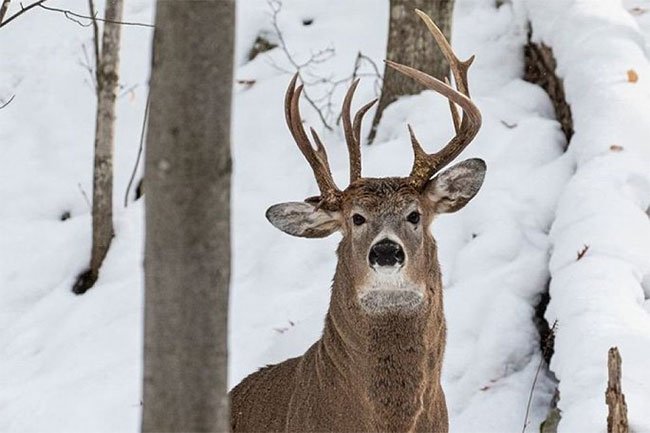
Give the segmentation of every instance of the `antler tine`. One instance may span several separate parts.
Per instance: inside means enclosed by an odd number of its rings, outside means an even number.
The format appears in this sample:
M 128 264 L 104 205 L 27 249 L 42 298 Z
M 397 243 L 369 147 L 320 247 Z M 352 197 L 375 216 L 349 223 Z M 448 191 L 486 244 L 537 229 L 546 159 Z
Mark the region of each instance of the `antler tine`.
M 460 121 L 460 116 L 456 105 L 453 101 L 449 100 L 449 106 L 451 114 L 455 132 L 457 134 L 459 133 L 461 120 Z M 445 83 L 449 86 L 451 86 L 449 80 L 446 76 L 445 79 Z
M 361 177 L 361 164 L 360 145 L 355 138 L 351 117 L 351 103 L 359 81 L 357 78 L 348 89 L 345 96 L 342 108 L 342 117 L 346 143 L 348 148 L 349 156 L 350 184 Z
M 360 138 L 361 134 L 361 130 L 362 122 L 363 118 L 366 113 L 378 100 L 377 97 L 359 109 L 355 115 L 353 126 L 355 140 L 360 147 L 361 140 Z
M 285 115 L 288 127 L 298 147 L 310 165 L 321 193 L 320 202 L 319 206 L 329 210 L 336 210 L 340 205 L 341 192 L 336 185 L 333 179 L 329 165 L 326 151 L 320 139 L 313 128 L 311 130 L 312 135 L 316 144 L 316 148 L 314 148 L 307 135 L 302 124 L 299 105 L 299 101 L 303 88 L 302 84 L 296 88 L 297 73 L 292 79 L 285 95 Z
M 370 102 L 357 111 L 354 118 L 354 124 L 351 120 L 351 103 L 360 79 L 356 79 L 349 88 L 345 96 L 342 109 L 342 118 L 345 137 L 349 153 L 350 173 L 350 184 L 361 177 L 361 159 L 360 148 L 361 142 L 360 140 L 362 120 L 366 112 L 376 103 L 377 99 Z
M 456 134 L 440 151 L 429 155 L 422 148 L 411 128 L 409 127 L 414 154 L 414 161 L 410 176 L 412 184 L 420 189 L 424 186 L 430 177 L 458 156 L 477 134 L 481 124 L 481 115 L 479 110 L 470 98 L 467 80 L 467 72 L 474 58 L 473 56 L 466 61 L 462 62 L 456 57 L 444 35 L 427 15 L 416 9 L 417 13 L 427 26 L 441 50 L 449 62 L 458 90 L 452 88 L 448 81 L 445 83 L 419 70 L 387 60 L 387 64 L 401 73 L 419 82 L 424 86 L 446 97 L 449 101 L 452 118 Z M 461 121 L 456 104 L 462 108 L 463 116 Z
M 421 18 L 434 38 L 437 44 L 450 65 L 450 68 L 456 82 L 459 91 L 468 97 L 470 97 L 467 81 L 467 73 L 469 68 L 474 60 L 474 56 L 471 56 L 467 61 L 461 61 L 455 54 L 451 46 L 444 35 L 429 16 L 419 9 L 415 9 L 416 14 Z

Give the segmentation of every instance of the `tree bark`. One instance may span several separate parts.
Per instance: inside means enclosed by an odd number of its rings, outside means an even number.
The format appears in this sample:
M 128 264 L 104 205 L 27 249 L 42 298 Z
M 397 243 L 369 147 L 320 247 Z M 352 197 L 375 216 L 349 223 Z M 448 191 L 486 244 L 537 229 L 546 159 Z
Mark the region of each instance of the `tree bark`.
M 616 347 L 611 347 L 608 353 L 608 386 L 606 392 L 606 401 L 609 411 L 607 419 L 607 433 L 628 433 L 629 431 L 627 416 L 627 407 L 621 385 L 621 364 L 622 362 L 620 354 Z
M 144 392 L 142 431 L 147 432 L 190 431 L 229 431 L 227 385 L 227 316 L 230 269 L 230 122 L 235 0 L 196 0 L 189 2 L 157 0 L 150 106 L 145 172 L 147 191 L 146 196 Z
M 106 4 L 101 53 L 96 60 L 97 68 L 97 101 L 93 182 L 92 235 L 92 245 L 90 267 L 88 271 L 81 275 L 72 290 L 78 294 L 84 293 L 93 286 L 99 275 L 99 271 L 110 246 L 113 235 L 112 206 L 113 184 L 113 153 L 115 129 L 115 108 L 118 84 L 119 54 L 121 35 L 121 25 L 113 22 L 121 21 L 123 8 L 123 0 L 109 0 Z
M 546 91 L 550 98 L 553 105 L 556 117 L 566 138 L 567 147 L 573 134 L 573 125 L 571 109 L 565 98 L 563 80 L 556 73 L 556 63 L 553 52 L 551 48 L 542 43 L 535 43 L 531 41 L 532 28 L 529 28 L 528 35 L 528 42 L 524 49 L 525 68 L 524 75 L 524 80 L 539 85 Z
M 432 18 L 448 40 L 451 40 L 451 33 L 452 19 L 454 0 L 390 0 L 390 10 L 389 33 L 386 55 L 387 59 L 410 66 L 425 72 L 437 78 L 442 79 L 449 76 L 449 64 L 438 47 L 424 24 L 415 13 L 414 9 L 420 9 Z M 381 118 L 386 107 L 401 96 L 417 94 L 424 89 L 419 83 L 401 74 L 392 68 L 385 66 L 382 91 L 372 125 L 368 139 L 370 143 L 374 140 Z

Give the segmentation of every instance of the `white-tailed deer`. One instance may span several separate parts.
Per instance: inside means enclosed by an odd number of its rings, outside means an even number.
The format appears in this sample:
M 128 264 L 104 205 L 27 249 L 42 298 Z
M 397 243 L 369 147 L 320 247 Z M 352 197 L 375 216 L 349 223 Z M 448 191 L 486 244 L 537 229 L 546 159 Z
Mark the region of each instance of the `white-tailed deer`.
M 303 86 L 296 87 L 297 76 L 290 81 L 285 100 L 286 121 L 294 139 L 313 170 L 321 195 L 304 201 L 278 204 L 268 209 L 267 217 L 274 226 L 291 235 L 312 238 L 325 237 L 339 230 L 343 236 L 337 251 L 338 261 L 322 337 L 303 355 L 263 369 L 247 377 L 231 391 L 232 431 L 240 432 L 448 432 L 448 421 L 445 399 L 440 380 L 446 333 L 442 296 L 442 286 L 435 242 L 428 228 L 436 214 L 458 211 L 476 195 L 483 182 L 486 166 L 481 159 L 469 159 L 440 172 L 475 138 L 481 123 L 480 111 L 469 98 L 467 72 L 473 58 L 463 62 L 456 57 L 445 38 L 428 16 L 417 11 L 449 61 L 457 89 L 415 69 L 388 61 L 390 66 L 449 99 L 456 134 L 442 150 L 432 154 L 426 154 L 409 126 L 415 162 L 408 178 L 361 178 L 360 135 L 362 117 L 375 101 L 363 106 L 351 121 L 350 106 L 358 81 L 353 83 L 344 100 L 342 118 L 350 160 L 350 185 L 344 190 L 338 189 L 331 174 L 325 149 L 317 133 L 312 128 L 313 146 L 303 128 L 299 108 L 299 99 Z

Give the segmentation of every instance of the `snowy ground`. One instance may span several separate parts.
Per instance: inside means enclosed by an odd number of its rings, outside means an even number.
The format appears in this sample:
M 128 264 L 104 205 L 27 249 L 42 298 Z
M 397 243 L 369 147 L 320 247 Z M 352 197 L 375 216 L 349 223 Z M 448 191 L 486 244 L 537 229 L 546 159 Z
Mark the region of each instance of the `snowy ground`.
M 630 419 L 636 432 L 650 431 L 650 377 L 646 361 L 650 356 L 650 248 L 648 151 L 650 94 L 647 49 L 650 38 L 650 14 L 639 13 L 650 1 L 631 0 L 622 5 L 606 0 L 519 0 L 496 9 L 492 0 L 456 0 L 453 45 L 460 56 L 478 55 L 470 74 L 470 88 L 484 116 L 483 129 L 463 157 L 479 156 L 488 162 L 488 178 L 479 196 L 462 212 L 438 219 L 432 228 L 438 242 L 445 285 L 445 306 L 449 329 L 443 384 L 448 397 L 452 432 L 520 432 L 534 375 L 540 361 L 539 337 L 532 320 L 539 297 L 551 279 L 551 302 L 546 318 L 559 321 L 555 354 L 550 367 L 559 380 L 562 432 L 604 431 L 606 409 L 604 402 L 606 351 L 613 344 L 621 349 Z M 68 290 L 89 259 L 90 213 L 80 189 L 90 193 L 94 100 L 81 46 L 90 42 L 91 32 L 54 13 L 36 9 L 0 31 L 0 101 L 16 93 L 15 100 L 0 113 L 0 319 L 0 431 L 135 431 L 139 428 L 142 331 L 142 202 L 122 208 L 124 192 L 136 153 L 146 93 L 151 31 L 130 26 L 124 29 L 122 75 L 125 92 L 119 101 L 115 199 L 117 235 L 96 288 L 79 298 Z M 301 354 L 320 334 L 334 268 L 337 238 L 308 241 L 285 236 L 265 221 L 264 210 L 275 202 L 302 199 L 316 192 L 316 184 L 284 125 L 281 99 L 290 76 L 280 69 L 290 69 L 283 51 L 276 49 L 247 63 L 246 54 L 259 31 L 273 32 L 268 4 L 263 0 L 239 1 L 236 80 L 255 80 L 254 85 L 235 85 L 233 141 L 234 167 L 233 219 L 234 261 L 231 312 L 230 385 L 261 366 Z M 310 68 L 312 73 L 337 79 L 350 76 L 358 50 L 380 64 L 385 45 L 388 10 L 371 0 L 286 0 L 277 20 L 290 51 L 299 62 L 322 49 L 334 48 L 334 56 Z M 409 121 L 430 150 L 445 142 L 452 132 L 446 101 L 427 92 L 397 101 L 385 114 L 375 145 L 363 149 L 365 175 L 406 175 L 412 158 L 405 125 Z M 565 155 L 565 141 L 544 91 L 521 80 L 527 18 L 533 20 L 534 38 L 553 46 L 572 107 L 576 133 Z M 537 431 L 557 384 L 544 366 L 535 388 L 528 431 Z M 343 186 L 349 168 L 341 130 L 323 133 L 337 181 Z M 151 1 L 127 1 L 126 18 L 130 21 L 153 22 Z M 365 76 L 357 92 L 355 107 L 374 97 L 374 78 Z M 317 114 L 304 104 L 304 115 L 309 124 L 321 128 Z M 340 86 L 333 96 L 336 110 L 346 86 Z M 312 86 L 309 90 L 318 98 L 327 86 Z M 630 68 L 638 74 L 638 82 L 627 82 Z M 585 244 L 590 248 L 579 262 L 575 257 Z M 86 2 L 77 1 L 75 11 L 85 12 Z M 72 218 L 59 220 L 66 210 Z

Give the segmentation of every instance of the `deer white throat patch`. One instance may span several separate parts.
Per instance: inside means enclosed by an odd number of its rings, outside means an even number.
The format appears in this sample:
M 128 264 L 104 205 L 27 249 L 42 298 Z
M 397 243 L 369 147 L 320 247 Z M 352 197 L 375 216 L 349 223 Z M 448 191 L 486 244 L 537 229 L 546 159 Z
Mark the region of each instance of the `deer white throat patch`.
M 425 288 L 414 284 L 404 278 L 404 274 L 397 269 L 392 272 L 373 272 L 369 279 L 368 286 L 359 291 L 358 299 L 361 306 L 368 314 L 379 314 L 392 312 L 399 313 L 407 313 L 418 309 L 424 299 L 424 294 Z

